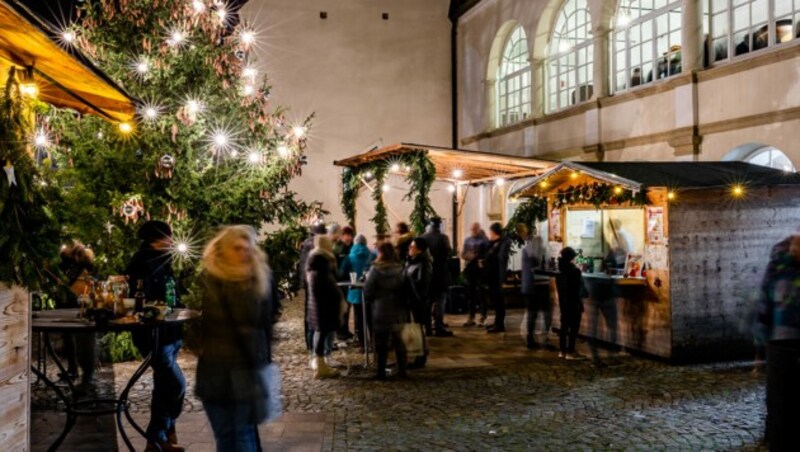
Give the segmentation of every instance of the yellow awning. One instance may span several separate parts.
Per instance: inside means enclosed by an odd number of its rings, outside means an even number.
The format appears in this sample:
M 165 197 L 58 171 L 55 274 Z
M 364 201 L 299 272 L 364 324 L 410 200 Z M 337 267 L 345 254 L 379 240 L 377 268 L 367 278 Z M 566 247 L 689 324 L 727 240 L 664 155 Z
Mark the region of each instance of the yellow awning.
M 25 7 L 12 0 L 0 0 L 0 86 L 5 86 L 9 70 L 12 66 L 22 69 L 32 67 L 34 77 L 39 89 L 39 98 L 43 101 L 59 107 L 69 108 L 85 113 L 96 114 L 113 121 L 129 121 L 135 113 L 135 105 L 130 96 L 106 75 L 90 62 L 88 58 L 76 50 L 63 48 L 58 44 L 56 33 Z

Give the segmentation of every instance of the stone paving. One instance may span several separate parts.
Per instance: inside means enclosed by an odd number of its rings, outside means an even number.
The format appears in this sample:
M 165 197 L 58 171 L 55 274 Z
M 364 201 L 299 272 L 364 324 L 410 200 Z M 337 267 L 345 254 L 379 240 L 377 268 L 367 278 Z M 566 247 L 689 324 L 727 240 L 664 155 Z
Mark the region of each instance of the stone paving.
M 455 338 L 431 338 L 432 354 L 428 368 L 413 372 L 409 380 L 372 381 L 372 371 L 363 369 L 363 356 L 348 347 L 336 352 L 336 358 L 348 365 L 342 378 L 320 381 L 312 379 L 302 341 L 302 305 L 291 301 L 277 330 L 276 358 L 282 366 L 286 416 L 277 423 L 261 426 L 261 436 L 266 450 L 749 450 L 761 450 L 765 412 L 765 377 L 752 372 L 751 363 L 729 363 L 673 367 L 653 360 L 621 354 L 608 360 L 610 367 L 593 367 L 589 361 L 564 361 L 550 351 L 527 351 L 516 328 L 502 336 L 487 335 L 482 329 L 454 327 Z M 111 416 L 84 420 L 71 434 L 61 450 L 125 450 L 117 436 Z M 191 451 L 213 450 L 213 438 L 199 402 L 190 394 L 177 427 L 183 444 Z M 36 389 L 33 402 L 33 451 L 44 450 L 63 426 L 64 416 L 54 413 L 50 394 Z M 137 364 L 124 363 L 102 368 L 100 392 L 111 390 L 111 382 L 122 386 Z M 145 424 L 150 381 L 146 374 L 132 392 L 136 420 Z M 180 362 L 191 388 L 196 359 L 189 353 L 182 354 Z M 511 310 L 507 325 L 521 325 L 521 311 Z M 463 316 L 448 316 L 451 325 L 463 324 Z M 142 440 L 137 440 L 137 451 L 143 448 Z M 579 348 L 588 355 L 585 343 Z

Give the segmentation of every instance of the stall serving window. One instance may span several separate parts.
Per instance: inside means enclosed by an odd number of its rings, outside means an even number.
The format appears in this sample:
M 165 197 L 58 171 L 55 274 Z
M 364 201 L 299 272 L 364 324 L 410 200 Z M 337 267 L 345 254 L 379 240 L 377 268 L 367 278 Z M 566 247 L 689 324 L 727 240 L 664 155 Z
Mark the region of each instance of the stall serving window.
M 634 208 L 596 209 L 570 208 L 566 211 L 565 234 L 565 245 L 573 248 L 581 253 L 583 257 L 602 260 L 609 267 L 620 269 L 624 268 L 628 255 L 641 257 L 644 251 L 645 237 L 644 208 Z

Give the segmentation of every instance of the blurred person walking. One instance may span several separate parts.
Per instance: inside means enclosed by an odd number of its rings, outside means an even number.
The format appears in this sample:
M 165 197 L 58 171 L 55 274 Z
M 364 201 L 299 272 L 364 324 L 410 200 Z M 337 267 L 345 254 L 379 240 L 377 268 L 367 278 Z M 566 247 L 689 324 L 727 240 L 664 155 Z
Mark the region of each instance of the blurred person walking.
M 313 341 L 314 353 L 312 360 L 312 366 L 315 370 L 315 378 L 319 379 L 335 377 L 340 374 L 330 367 L 325 360 L 328 351 L 326 345 L 340 325 L 340 311 L 343 295 L 337 284 L 336 277 L 337 273 L 335 257 L 333 253 L 333 245 L 328 235 L 317 235 L 314 239 L 315 247 L 308 257 L 306 268 L 307 283 L 309 292 L 308 313 L 309 328 L 314 331 Z
M 495 311 L 495 317 L 493 325 L 488 326 L 487 333 L 496 333 L 505 332 L 505 320 L 506 310 L 505 301 L 503 293 L 503 285 L 506 279 L 509 261 L 511 244 L 510 239 L 504 236 L 501 223 L 494 222 L 489 229 L 489 245 L 483 265 L 485 278 L 488 286 L 490 298 Z
M 480 309 L 480 317 L 477 323 L 478 326 L 483 327 L 486 320 L 488 308 L 482 288 L 482 271 L 480 267 L 480 262 L 484 260 L 489 247 L 489 241 L 485 233 L 481 227 L 480 223 L 476 222 L 472 224 L 470 231 L 470 236 L 465 239 L 461 251 L 461 257 L 465 263 L 464 271 L 465 285 L 469 316 L 467 321 L 463 326 L 468 327 L 476 325 L 475 318 L 477 309 Z
M 429 229 L 422 237 L 427 242 L 432 259 L 432 280 L 429 293 L 432 305 L 431 311 L 424 320 L 425 333 L 429 336 L 448 337 L 454 334 L 446 329 L 444 323 L 444 306 L 446 295 L 449 285 L 449 260 L 453 253 L 449 237 L 441 231 L 442 222 L 441 218 L 435 217 L 430 220 Z

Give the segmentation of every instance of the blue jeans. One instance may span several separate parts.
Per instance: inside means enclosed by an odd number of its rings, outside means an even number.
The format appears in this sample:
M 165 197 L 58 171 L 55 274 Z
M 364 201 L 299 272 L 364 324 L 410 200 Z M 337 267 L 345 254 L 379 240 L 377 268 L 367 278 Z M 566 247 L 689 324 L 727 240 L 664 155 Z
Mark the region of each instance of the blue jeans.
M 234 404 L 218 404 L 203 402 L 203 406 L 209 420 L 215 439 L 217 452 L 256 452 L 260 450 L 256 424 L 251 423 L 249 419 L 249 410 Z
M 183 374 L 176 361 L 177 356 L 182 344 L 181 340 L 161 346 L 155 351 L 150 365 L 153 371 L 153 387 L 151 405 L 151 416 L 147 431 L 148 436 L 159 441 L 167 441 L 167 432 L 175 427 L 175 423 L 182 411 L 186 388 L 186 384 Z

